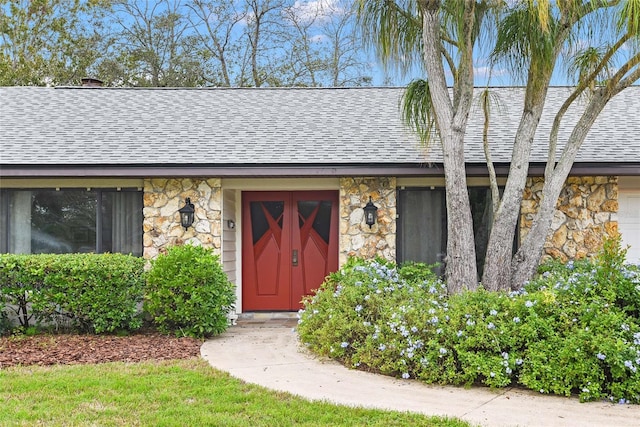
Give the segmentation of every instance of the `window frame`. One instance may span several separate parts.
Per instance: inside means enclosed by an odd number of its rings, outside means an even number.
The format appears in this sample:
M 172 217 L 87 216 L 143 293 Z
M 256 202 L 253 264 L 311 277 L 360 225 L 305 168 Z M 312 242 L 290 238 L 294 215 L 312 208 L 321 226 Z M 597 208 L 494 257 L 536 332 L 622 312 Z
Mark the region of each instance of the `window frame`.
M 102 253 L 109 252 L 104 250 L 104 232 L 103 227 L 105 219 L 103 213 L 105 201 L 105 194 L 114 193 L 138 193 L 140 198 L 141 218 L 144 221 L 144 216 L 143 212 L 144 206 L 144 193 L 140 188 L 132 187 L 90 187 L 86 188 L 78 187 L 50 188 L 52 187 L 24 187 L 20 188 L 0 188 L 0 214 L 2 217 L 0 220 L 0 253 L 9 253 L 9 228 L 12 224 L 9 215 L 9 193 L 29 191 L 32 192 L 44 191 L 63 192 L 76 191 L 95 192 L 96 206 L 94 214 L 95 222 L 95 231 L 96 235 L 93 253 Z M 144 250 L 143 243 L 143 224 L 139 223 L 140 245 L 134 256 L 142 256 Z

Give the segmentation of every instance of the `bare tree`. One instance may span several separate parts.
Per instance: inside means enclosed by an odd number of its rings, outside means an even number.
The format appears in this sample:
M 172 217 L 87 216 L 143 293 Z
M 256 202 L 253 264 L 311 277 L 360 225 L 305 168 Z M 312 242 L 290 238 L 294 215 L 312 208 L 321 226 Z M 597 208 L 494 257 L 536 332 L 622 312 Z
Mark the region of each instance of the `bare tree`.
M 216 63 L 214 69 L 218 70 L 219 78 L 207 78 L 208 82 L 217 85 L 230 87 L 236 82 L 234 77 L 238 63 L 238 55 L 241 49 L 241 39 L 237 37 L 238 28 L 247 18 L 246 9 L 241 9 L 235 6 L 233 2 L 219 1 L 194 0 L 187 5 L 193 12 L 191 23 L 204 49 Z
M 355 26 L 355 11 L 346 2 L 326 0 L 302 4 L 298 2 L 284 9 L 285 18 L 290 24 L 292 35 L 285 38 L 291 46 L 290 50 L 291 54 L 290 63 L 293 69 L 298 64 L 298 76 L 304 77 L 308 86 L 330 85 L 334 87 L 369 84 L 372 78 L 366 74 L 368 70 L 362 40 L 356 35 Z

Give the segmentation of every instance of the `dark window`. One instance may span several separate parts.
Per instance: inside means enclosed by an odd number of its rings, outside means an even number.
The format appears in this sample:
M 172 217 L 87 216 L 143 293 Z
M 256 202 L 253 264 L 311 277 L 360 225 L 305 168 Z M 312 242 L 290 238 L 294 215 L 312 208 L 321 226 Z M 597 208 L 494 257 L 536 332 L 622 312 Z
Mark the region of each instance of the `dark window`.
M 252 234 L 253 244 L 255 245 L 269 229 L 273 229 L 273 222 L 277 223 L 279 229 L 282 229 L 284 212 L 284 201 L 256 201 L 250 203 Z M 265 210 L 268 216 L 271 218 L 268 218 L 265 214 Z
M 138 256 L 142 254 L 142 193 L 138 191 L 92 190 L 65 189 L 61 190 L 5 190 L 0 193 L 0 211 L 4 219 L 0 223 L 0 252 L 21 253 L 40 253 L 111 252 L 131 253 Z
M 299 227 L 302 228 L 308 218 L 309 219 L 315 212 L 315 215 L 312 227 L 325 243 L 329 244 L 331 219 L 331 209 L 332 205 L 331 201 L 298 201 Z
M 398 222 L 398 234 L 399 238 L 398 251 L 398 262 L 404 262 L 408 261 L 423 262 L 429 264 L 442 263 L 446 253 L 446 238 L 447 232 L 445 191 L 441 189 L 412 189 L 399 191 Z M 438 273 L 443 273 L 441 266 Z
M 423 262 L 429 264 L 442 263 L 446 256 L 447 230 L 445 190 L 441 188 L 417 188 L 399 190 L 398 199 L 398 262 L 410 261 Z M 478 187 L 470 187 L 469 193 L 473 222 L 474 234 L 476 246 L 476 260 L 479 274 L 481 276 L 493 217 L 491 192 L 488 188 Z M 439 274 L 444 274 L 443 264 L 437 269 Z

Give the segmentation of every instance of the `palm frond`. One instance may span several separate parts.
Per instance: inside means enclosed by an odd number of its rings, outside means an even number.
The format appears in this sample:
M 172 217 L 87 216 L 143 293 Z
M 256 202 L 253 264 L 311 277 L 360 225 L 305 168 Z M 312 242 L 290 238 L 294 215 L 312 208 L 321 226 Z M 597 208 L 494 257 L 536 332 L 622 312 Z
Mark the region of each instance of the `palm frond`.
M 428 145 L 432 142 L 436 131 L 435 118 L 433 112 L 433 108 L 429 85 L 427 80 L 418 79 L 413 81 L 406 87 L 401 100 L 401 109 L 403 122 L 417 134 L 423 144 Z
M 624 31 L 633 37 L 640 38 L 640 0 L 627 0 L 620 10 L 617 25 L 620 31 Z
M 374 49 L 378 57 L 387 69 L 393 67 L 404 72 L 421 63 L 421 47 L 422 23 L 415 0 L 394 1 L 386 0 L 357 0 L 355 4 L 359 29 L 366 43 Z
M 602 63 L 610 49 L 609 46 L 590 46 L 578 52 L 568 60 L 568 74 L 571 76 L 576 76 L 579 84 L 585 82 L 592 91 L 597 85 L 610 77 L 610 63 Z M 591 78 L 594 72 L 598 76 L 595 78 Z M 592 81 L 587 81 L 590 77 Z
M 538 69 L 550 69 L 555 61 L 556 49 L 556 36 L 558 29 L 558 22 L 551 12 L 542 13 L 534 2 L 519 3 L 511 9 L 500 23 L 498 29 L 495 48 L 491 55 L 491 59 L 494 64 L 503 62 L 511 69 L 515 77 L 524 81 L 531 67 Z

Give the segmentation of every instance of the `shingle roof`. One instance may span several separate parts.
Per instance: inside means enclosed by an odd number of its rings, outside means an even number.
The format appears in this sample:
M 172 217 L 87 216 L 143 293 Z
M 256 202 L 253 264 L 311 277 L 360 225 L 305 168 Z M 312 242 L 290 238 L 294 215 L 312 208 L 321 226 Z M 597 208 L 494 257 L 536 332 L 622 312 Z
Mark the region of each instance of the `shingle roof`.
M 425 152 L 415 135 L 402 124 L 399 111 L 402 88 L 253 88 L 155 89 L 0 87 L 0 165 L 207 165 L 317 165 L 406 164 L 439 163 L 441 158 L 440 148 L 435 146 Z M 577 162 L 640 163 L 640 85 L 624 91 L 612 100 L 597 120 L 579 154 Z M 501 108 L 493 113 L 490 131 L 490 138 L 495 162 L 509 162 L 510 150 L 521 113 L 523 88 L 493 88 L 499 96 Z M 546 156 L 546 139 L 554 112 L 566 96 L 568 88 L 551 88 L 543 116 L 532 156 L 533 162 L 543 162 Z M 467 132 L 467 162 L 483 164 L 482 139 L 482 114 L 474 107 Z M 571 129 L 561 132 L 560 141 L 569 134 Z M 569 114 L 569 120 L 575 120 L 576 114 Z

